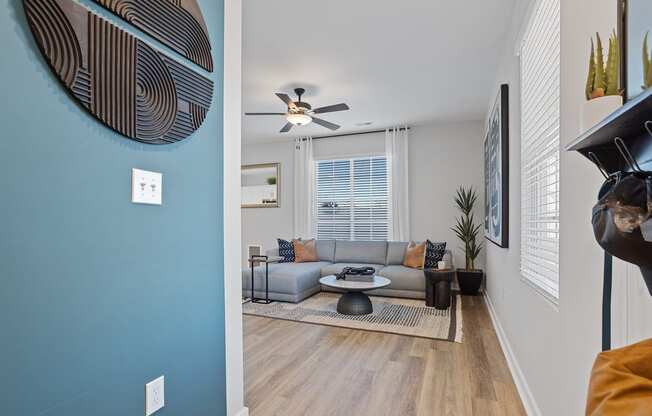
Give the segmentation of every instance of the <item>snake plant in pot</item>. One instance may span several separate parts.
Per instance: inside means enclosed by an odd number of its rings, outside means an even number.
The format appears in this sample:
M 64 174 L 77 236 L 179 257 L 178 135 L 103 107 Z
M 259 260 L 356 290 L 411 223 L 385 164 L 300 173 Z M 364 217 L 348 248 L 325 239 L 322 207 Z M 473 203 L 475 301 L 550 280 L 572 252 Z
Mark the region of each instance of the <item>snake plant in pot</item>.
M 467 189 L 462 186 L 457 191 L 455 202 L 462 215 L 457 219 L 456 224 L 452 229 L 462 242 L 465 255 L 466 264 L 464 269 L 457 269 L 457 276 L 461 293 L 467 295 L 476 295 L 481 287 L 484 274 L 482 270 L 475 268 L 475 262 L 482 249 L 482 244 L 477 242 L 478 235 L 482 227 L 482 223 L 476 225 L 473 211 L 478 197 L 472 186 Z
M 620 51 L 619 40 L 614 30 L 609 38 L 606 59 L 604 46 L 600 35 L 596 32 L 596 41 L 591 40 L 591 45 L 585 94 L 586 100 L 582 107 L 581 120 L 581 130 L 586 131 L 601 121 L 623 104 L 622 93 L 620 86 Z

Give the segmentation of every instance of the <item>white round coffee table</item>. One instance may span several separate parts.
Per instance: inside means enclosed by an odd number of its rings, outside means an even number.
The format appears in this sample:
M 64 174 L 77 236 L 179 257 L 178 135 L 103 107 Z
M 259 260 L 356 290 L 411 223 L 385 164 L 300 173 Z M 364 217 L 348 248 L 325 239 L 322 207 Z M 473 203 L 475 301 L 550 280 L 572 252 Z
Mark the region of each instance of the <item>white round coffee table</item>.
M 337 307 L 337 312 L 346 315 L 365 315 L 373 313 L 373 307 L 370 299 L 364 292 L 389 286 L 392 281 L 384 277 L 374 276 L 373 281 L 369 282 L 358 282 L 343 280 L 337 280 L 336 276 L 330 275 L 320 279 L 320 284 L 333 288 L 346 291 L 339 299 Z

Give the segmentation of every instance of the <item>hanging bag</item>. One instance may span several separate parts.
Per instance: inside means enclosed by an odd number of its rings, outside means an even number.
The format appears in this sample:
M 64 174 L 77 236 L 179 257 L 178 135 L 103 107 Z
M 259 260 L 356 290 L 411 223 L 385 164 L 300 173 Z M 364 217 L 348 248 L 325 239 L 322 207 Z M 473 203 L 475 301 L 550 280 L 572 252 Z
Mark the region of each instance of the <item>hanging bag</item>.
M 648 242 L 652 242 L 652 214 L 651 214 L 649 218 L 641 226 L 641 230 L 644 240 Z M 648 199 L 647 204 L 648 212 L 652 213 L 652 177 L 648 177 L 646 180 L 647 188 L 647 197 Z
M 620 172 L 609 177 L 600 191 L 599 200 L 593 211 L 592 222 L 596 239 L 602 248 L 611 255 L 639 266 L 642 272 L 649 291 L 652 296 L 652 174 L 640 171 L 634 172 Z

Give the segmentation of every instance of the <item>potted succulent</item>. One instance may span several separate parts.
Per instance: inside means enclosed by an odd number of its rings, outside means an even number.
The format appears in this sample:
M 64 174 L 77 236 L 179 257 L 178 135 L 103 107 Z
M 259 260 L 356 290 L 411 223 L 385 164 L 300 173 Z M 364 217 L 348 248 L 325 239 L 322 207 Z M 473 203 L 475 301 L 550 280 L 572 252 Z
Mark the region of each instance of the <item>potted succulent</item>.
M 462 242 L 465 255 L 465 268 L 461 269 L 457 269 L 457 277 L 461 292 L 466 295 L 476 295 L 481 287 L 484 274 L 482 270 L 475 268 L 475 261 L 482 249 L 482 244 L 477 242 L 478 235 L 482 227 L 482 223 L 476 225 L 473 212 L 475 204 L 477 201 L 477 194 L 472 186 L 467 189 L 462 186 L 457 190 L 457 194 L 455 198 L 455 203 L 462 214 L 457 220 L 456 224 L 452 229 Z
M 650 57 L 648 42 L 649 32 L 646 32 L 643 43 L 643 72 L 644 72 L 643 76 L 644 82 L 641 87 L 644 91 L 652 86 L 652 61 Z
M 600 35 L 596 32 L 596 43 L 591 38 L 591 50 L 585 94 L 587 100 L 582 109 L 581 128 L 583 132 L 596 125 L 623 104 L 622 93 L 620 86 L 620 49 L 617 36 L 614 31 L 609 39 L 607 59 L 605 63 L 603 46 Z

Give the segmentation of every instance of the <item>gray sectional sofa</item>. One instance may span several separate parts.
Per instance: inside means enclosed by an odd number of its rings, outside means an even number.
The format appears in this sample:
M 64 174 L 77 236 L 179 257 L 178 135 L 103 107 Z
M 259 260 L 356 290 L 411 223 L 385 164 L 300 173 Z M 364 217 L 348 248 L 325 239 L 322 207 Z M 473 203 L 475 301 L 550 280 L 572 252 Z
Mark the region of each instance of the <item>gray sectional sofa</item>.
M 375 268 L 377 275 L 387 277 L 392 283 L 388 287 L 368 292 L 372 295 L 425 299 L 425 280 L 423 271 L 402 266 L 408 242 L 351 241 L 317 240 L 316 245 L 319 261 L 307 263 L 278 263 L 269 265 L 269 297 L 273 300 L 297 303 L 310 296 L 321 291 L 335 291 L 319 284 L 319 278 L 340 272 L 344 267 L 352 267 L 370 266 Z M 254 277 L 255 297 L 265 297 L 265 266 L 255 268 Z M 251 296 L 251 269 L 244 269 L 242 273 L 243 296 L 247 297 Z M 448 249 L 443 259 L 453 268 L 452 253 Z M 278 255 L 278 249 L 268 251 L 268 255 Z

